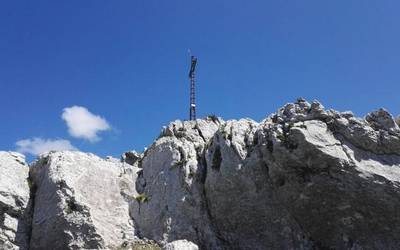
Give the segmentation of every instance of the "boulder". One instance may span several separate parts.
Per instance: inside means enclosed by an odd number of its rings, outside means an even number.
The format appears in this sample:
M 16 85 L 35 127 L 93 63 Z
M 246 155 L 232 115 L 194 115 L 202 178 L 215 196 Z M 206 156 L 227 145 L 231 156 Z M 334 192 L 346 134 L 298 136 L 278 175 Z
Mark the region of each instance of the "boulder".
M 197 245 L 192 242 L 185 240 L 178 240 L 171 242 L 165 245 L 163 249 L 166 250 L 197 250 L 199 249 Z
M 130 165 L 135 166 L 137 167 L 139 162 L 142 157 L 142 155 L 133 150 L 132 151 L 128 151 L 122 154 L 121 158 L 121 162 L 124 162 Z
M 31 211 L 30 192 L 28 178 L 28 166 L 25 162 L 25 157 L 18 153 L 0 151 L 0 208 L 1 212 L 0 217 L 0 243 L 1 249 L 28 249 L 30 233 L 30 215 Z
M 30 170 L 34 191 L 34 201 L 35 205 L 32 224 L 32 234 L 30 244 L 30 249 L 93 249 L 116 248 L 135 239 L 135 231 L 132 220 L 129 215 L 129 206 L 135 195 L 134 184 L 137 169 L 127 164 L 102 159 L 92 154 L 64 151 L 66 152 L 51 152 L 40 156 L 38 160 L 33 164 Z
M 399 128 L 395 121 L 393 116 L 386 110 L 382 108 L 378 110 L 373 112 L 372 112 L 367 115 L 365 119 L 373 128 L 377 130 L 382 129 L 388 131 L 399 132 Z

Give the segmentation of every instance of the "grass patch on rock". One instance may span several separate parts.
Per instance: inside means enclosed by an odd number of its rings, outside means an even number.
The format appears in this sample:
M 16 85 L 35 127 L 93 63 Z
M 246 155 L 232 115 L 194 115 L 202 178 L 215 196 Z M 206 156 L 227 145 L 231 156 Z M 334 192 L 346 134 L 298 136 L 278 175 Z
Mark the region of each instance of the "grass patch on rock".
M 140 203 L 144 203 L 149 201 L 149 197 L 147 196 L 145 195 L 147 194 L 141 193 L 134 197 L 136 201 Z
M 124 243 L 119 247 L 114 250 L 161 250 L 161 247 L 156 243 L 151 241 L 149 242 L 143 242 L 128 243 L 126 242 Z

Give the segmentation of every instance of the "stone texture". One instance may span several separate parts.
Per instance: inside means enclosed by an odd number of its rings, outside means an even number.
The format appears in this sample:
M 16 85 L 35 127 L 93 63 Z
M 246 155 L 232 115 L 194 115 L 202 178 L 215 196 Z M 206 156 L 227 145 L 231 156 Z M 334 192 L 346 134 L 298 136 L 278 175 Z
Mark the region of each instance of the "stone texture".
M 139 248 L 152 249 L 277 249 L 400 249 L 400 150 L 400 129 L 389 112 L 382 108 L 369 114 L 359 119 L 350 111 L 341 112 L 326 109 L 317 101 L 309 102 L 300 98 L 296 102 L 287 104 L 259 123 L 249 119 L 224 121 L 214 116 L 194 121 L 175 121 L 164 127 L 155 142 L 141 154 L 134 151 L 125 152 L 120 160 L 110 157 L 104 160 L 93 155 L 76 152 L 52 152 L 42 156 L 32 165 L 30 177 L 33 182 L 31 197 L 35 200 L 30 244 L 32 249 L 132 249 Z M 0 199 L 0 206 L 9 209 L 1 216 L 0 239 L 7 248 L 15 248 L 19 245 L 12 239 L 21 226 L 21 217 L 25 221 L 29 198 L 24 161 L 20 156 L 4 152 L 0 157 L 0 164 L 11 168 L 0 169 L 2 178 L 8 176 L 0 185 Z M 21 172 L 14 177 L 14 169 Z
M 139 235 L 159 242 L 163 244 L 176 240 L 183 239 L 205 243 L 204 248 L 213 249 L 217 246 L 217 240 L 208 216 L 203 186 L 205 175 L 205 164 L 202 159 L 206 145 L 219 126 L 219 121 L 214 122 L 210 119 L 184 122 L 177 121 L 164 128 L 159 139 L 146 151 L 140 165 L 142 169 L 139 175 L 137 183 L 137 191 L 144 196 L 147 200 L 139 201 L 132 207 L 132 215 L 139 229 Z
M 142 157 L 142 155 L 133 150 L 134 151 L 128 151 L 122 154 L 121 158 L 121 162 L 124 162 L 130 165 L 135 166 L 137 167 L 139 162 Z
M 294 221 L 277 201 L 277 197 L 268 180 L 268 167 L 265 163 L 261 154 L 257 148 L 254 139 L 258 124 L 250 120 L 241 120 L 237 121 L 229 121 L 216 133 L 206 154 L 207 172 L 205 183 L 205 195 L 207 199 L 210 217 L 220 241 L 219 249 L 259 249 L 263 247 L 267 249 L 290 249 L 293 245 L 293 233 L 301 233 L 301 228 L 296 225 Z
M 197 245 L 192 242 L 185 240 L 177 240 L 172 242 L 171 242 L 165 245 L 164 250 L 197 250 L 199 249 Z
M 30 230 L 30 206 L 28 178 L 28 172 L 29 170 L 23 155 L 13 152 L 8 152 L 0 151 L 0 224 L 0 249 L 28 249 Z
M 164 128 L 160 137 L 144 155 L 141 166 L 139 190 L 150 199 L 135 205 L 132 213 L 142 236 L 154 239 L 162 244 L 181 239 L 187 239 L 199 245 L 200 249 L 398 249 L 400 245 L 400 215 L 396 209 L 400 195 L 399 190 L 400 172 L 399 129 L 390 114 L 383 109 L 370 113 L 363 119 L 354 117 L 353 113 L 327 110 L 317 101 L 310 103 L 302 99 L 286 105 L 260 123 L 245 119 L 237 121 L 216 121 L 198 120 L 203 128 L 212 125 L 212 130 L 207 129 L 207 136 L 202 136 L 194 122 L 175 122 Z
M 33 165 L 30 172 L 34 187 L 35 206 L 32 224 L 32 233 L 30 245 L 30 249 L 87 249 L 116 248 L 127 242 L 133 241 L 135 233 L 132 220 L 129 216 L 129 204 L 135 195 L 134 186 L 136 170 L 129 165 L 101 159 L 95 155 L 78 152 L 51 152 L 42 156 Z

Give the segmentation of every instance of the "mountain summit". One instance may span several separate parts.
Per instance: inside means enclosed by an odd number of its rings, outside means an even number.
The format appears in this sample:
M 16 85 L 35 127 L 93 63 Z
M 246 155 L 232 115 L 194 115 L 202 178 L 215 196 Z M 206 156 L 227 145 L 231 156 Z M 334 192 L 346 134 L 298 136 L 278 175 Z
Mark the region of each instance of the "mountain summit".
M 247 119 L 225 121 L 215 116 L 189 121 L 175 121 L 163 128 L 158 139 L 141 154 L 134 151 L 125 152 L 120 159 L 109 158 L 103 159 L 89 153 L 61 151 L 43 154 L 28 167 L 22 155 L 11 152 L 0 152 L 0 244 L 3 249 L 251 249 L 400 249 L 400 214 L 397 210 L 400 204 L 400 130 L 392 115 L 382 108 L 370 113 L 364 118 L 357 118 L 350 112 L 327 111 L 317 100 L 311 103 L 299 98 L 296 102 L 287 104 L 260 122 Z

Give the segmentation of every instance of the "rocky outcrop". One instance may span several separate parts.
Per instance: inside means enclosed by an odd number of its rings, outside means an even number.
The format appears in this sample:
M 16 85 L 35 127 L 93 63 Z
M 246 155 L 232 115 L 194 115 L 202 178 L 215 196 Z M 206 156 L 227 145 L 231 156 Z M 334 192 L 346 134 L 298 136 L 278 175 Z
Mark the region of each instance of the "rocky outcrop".
M 309 103 L 299 98 L 297 102 L 288 104 L 260 123 L 249 120 L 230 121 L 214 120 L 191 122 L 174 122 L 164 129 L 161 136 L 144 154 L 138 180 L 142 183 L 138 189 L 146 197 L 145 201 L 134 206 L 132 215 L 136 220 L 136 225 L 142 236 L 164 243 L 184 238 L 194 242 L 204 249 L 399 249 L 400 215 L 395 211 L 400 195 L 399 190 L 400 172 L 399 129 L 390 114 L 382 109 L 367 115 L 365 119 L 356 118 L 352 113 L 327 110 L 318 102 Z M 200 126 L 208 127 L 205 134 Z
M 140 164 L 141 169 L 137 182 L 137 190 L 143 198 L 132 206 L 132 216 L 137 224 L 140 236 L 156 240 L 162 244 L 181 239 L 187 239 L 191 241 L 204 243 L 203 248 L 213 249 L 218 246 L 218 240 L 209 217 L 203 184 L 206 177 L 206 168 L 204 157 L 207 144 L 220 125 L 220 121 L 204 120 L 183 122 L 177 121 L 164 128 L 159 139 L 145 152 Z
M 120 160 L 125 163 L 129 164 L 129 165 L 137 167 L 139 162 L 142 157 L 143 156 L 135 151 L 129 151 L 124 153 L 123 153 Z
M 325 109 L 320 103 L 300 99 L 293 103 L 289 103 L 259 123 L 249 119 L 224 121 L 214 116 L 194 121 L 175 121 L 163 128 L 160 135 L 150 147 L 140 154 L 134 151 L 125 152 L 120 160 L 110 157 L 104 160 L 93 155 L 77 152 L 53 152 L 43 155 L 30 168 L 30 179 L 32 184 L 30 192 L 34 205 L 32 232 L 23 234 L 30 239 L 30 249 L 77 249 L 86 248 L 133 249 L 137 248 L 156 249 L 364 249 L 400 249 L 400 214 L 397 210 L 400 203 L 400 129 L 388 111 L 381 109 L 368 114 L 365 118 L 357 118 L 351 113 Z M 18 221 L 29 222 L 29 191 L 26 185 L 24 203 L 0 200 L 0 205 L 13 213 L 5 212 Z M 26 179 L 27 172 L 21 157 L 0 153 L 0 163 L 23 171 L 16 177 L 22 185 Z M 1 226 L 0 238 L 9 249 L 20 245 L 5 236 L 12 230 L 4 222 Z M 1 188 L 9 186 L 7 198 L 22 196 L 23 191 L 15 190 L 13 184 L 1 181 Z
M 0 151 L 0 224 L 0 249 L 28 249 L 30 230 L 30 206 L 28 176 L 28 172 L 29 170 L 23 155 L 13 152 L 8 152 Z
M 134 240 L 135 233 L 132 220 L 129 216 L 129 204 L 134 198 L 135 193 L 134 189 L 136 173 L 134 168 L 126 164 L 115 163 L 111 160 L 103 160 L 94 155 L 78 152 L 51 152 L 42 156 L 32 165 L 30 173 L 34 190 L 34 200 L 35 204 L 32 225 L 32 234 L 30 244 L 30 249 L 93 249 L 116 248 Z
M 400 218 L 393 206 L 400 197 L 398 186 L 400 174 L 400 163 L 397 148 L 399 139 L 397 126 L 389 127 L 377 127 L 373 122 L 381 120 L 383 114 L 387 118 L 387 112 L 378 111 L 382 114 L 377 116 L 369 114 L 365 120 L 356 118 L 349 112 L 340 113 L 332 110 L 325 111 L 319 103 L 315 102 L 311 105 L 300 99 L 297 103 L 287 105 L 276 114 L 264 122 L 258 136 L 261 151 L 269 173 L 269 180 L 278 197 L 277 201 L 283 206 L 301 229 L 302 234 L 291 234 L 295 237 L 306 239 L 306 243 L 318 248 L 355 249 L 365 248 L 370 249 L 398 249 L 400 241 L 398 235 L 400 227 L 396 226 Z M 292 117 L 302 117 L 297 119 Z

